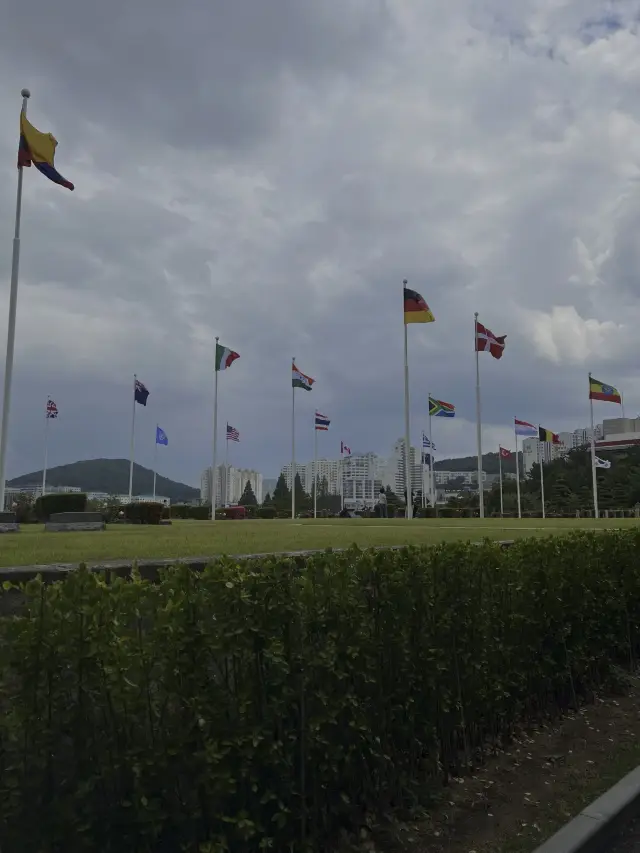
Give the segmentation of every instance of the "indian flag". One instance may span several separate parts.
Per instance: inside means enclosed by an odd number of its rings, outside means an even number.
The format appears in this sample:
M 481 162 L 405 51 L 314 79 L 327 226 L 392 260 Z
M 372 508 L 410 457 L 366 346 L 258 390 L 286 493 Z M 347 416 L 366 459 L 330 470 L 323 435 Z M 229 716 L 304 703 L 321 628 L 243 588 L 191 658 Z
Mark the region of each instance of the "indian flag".
M 301 388 L 308 391 L 312 390 L 312 386 L 315 380 L 299 371 L 293 362 L 292 367 L 292 386 L 295 388 Z
M 239 354 L 226 347 L 225 347 L 216 342 L 216 350 L 215 371 L 221 371 L 227 369 L 234 361 L 240 357 Z

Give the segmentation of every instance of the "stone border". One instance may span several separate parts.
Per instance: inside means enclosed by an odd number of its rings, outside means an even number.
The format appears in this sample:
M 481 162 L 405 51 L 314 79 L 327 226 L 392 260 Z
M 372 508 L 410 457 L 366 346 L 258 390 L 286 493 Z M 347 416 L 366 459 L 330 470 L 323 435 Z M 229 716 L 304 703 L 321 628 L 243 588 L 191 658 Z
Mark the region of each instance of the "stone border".
M 135 564 L 142 577 L 153 580 L 157 578 L 160 571 L 175 565 L 185 565 L 196 571 L 201 571 L 212 562 L 226 555 L 211 555 L 185 558 L 128 560 L 118 560 L 89 564 L 88 568 L 91 572 L 112 574 L 116 576 L 129 576 Z M 0 567 L 0 583 L 7 581 L 14 584 L 24 583 L 41 575 L 45 582 L 54 582 L 62 579 L 80 567 L 79 563 L 61 563 L 4 567 Z M 330 550 L 337 553 L 347 551 L 346 547 L 338 549 L 323 549 L 231 555 L 228 559 L 239 560 L 264 559 L 270 557 L 278 557 L 296 559 L 305 559 L 317 554 L 323 554 Z M 398 550 L 405 546 L 377 546 L 372 550 Z M 501 540 L 496 543 L 503 547 L 509 547 L 515 540 Z
M 640 766 L 632 771 L 604 794 L 588 806 L 577 816 L 535 851 L 535 853 L 605 853 L 610 850 L 616 834 L 633 818 L 640 814 Z

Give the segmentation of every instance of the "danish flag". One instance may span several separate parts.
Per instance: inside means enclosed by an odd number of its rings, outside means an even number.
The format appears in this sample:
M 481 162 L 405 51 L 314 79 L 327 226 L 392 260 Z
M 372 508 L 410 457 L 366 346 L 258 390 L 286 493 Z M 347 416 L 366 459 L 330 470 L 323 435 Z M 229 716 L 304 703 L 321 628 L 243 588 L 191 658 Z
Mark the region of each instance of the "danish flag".
M 497 359 L 501 358 L 504 351 L 506 335 L 501 336 L 497 336 L 482 324 L 476 321 L 476 351 L 489 351 L 492 356 Z

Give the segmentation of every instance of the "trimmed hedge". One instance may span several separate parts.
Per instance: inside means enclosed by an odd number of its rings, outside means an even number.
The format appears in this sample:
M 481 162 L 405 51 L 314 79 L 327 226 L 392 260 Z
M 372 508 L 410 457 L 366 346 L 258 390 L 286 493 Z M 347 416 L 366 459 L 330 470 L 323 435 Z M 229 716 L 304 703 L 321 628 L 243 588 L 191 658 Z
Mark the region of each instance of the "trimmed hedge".
M 165 515 L 165 508 L 162 504 L 154 502 L 134 502 L 123 506 L 126 520 L 132 523 L 159 525 L 161 520 Z
M 83 569 L 48 587 L 35 580 L 26 585 L 27 613 L 0 621 L 0 835 L 8 853 L 64 849 L 126 853 L 297 851 L 324 851 L 342 829 L 358 829 L 364 816 L 407 806 L 481 759 L 482 753 L 508 738 L 519 724 L 570 708 L 612 679 L 617 664 L 635 665 L 640 648 L 640 530 L 518 541 L 512 546 L 456 544 L 398 551 L 327 553 L 308 560 L 219 561 L 199 575 L 182 566 L 163 573 L 158 584 L 115 578 L 110 585 Z
M 184 519 L 209 520 L 211 516 L 211 509 L 210 505 L 197 505 L 177 504 L 170 507 L 170 514 L 172 519 Z
M 36 499 L 34 507 L 35 514 L 38 520 L 44 522 L 48 521 L 52 514 L 66 512 L 85 512 L 87 503 L 87 495 L 83 493 L 65 492 L 60 493 L 53 493 L 42 495 Z

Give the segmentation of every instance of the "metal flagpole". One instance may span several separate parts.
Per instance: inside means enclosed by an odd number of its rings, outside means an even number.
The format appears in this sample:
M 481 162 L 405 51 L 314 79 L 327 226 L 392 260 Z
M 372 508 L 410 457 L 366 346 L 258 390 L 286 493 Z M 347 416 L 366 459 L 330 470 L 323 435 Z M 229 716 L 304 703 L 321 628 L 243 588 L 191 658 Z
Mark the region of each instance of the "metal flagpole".
M 18 175 L 16 205 L 11 274 L 6 355 L 4 379 L 4 387 L 2 411 L 2 422 L 0 432 L 0 512 L 4 510 L 5 500 L 5 476 L 9 418 L 14 353 L 16 318 L 19 273 L 20 239 L 23 175 L 23 165 L 18 165 Z M 27 101 L 30 96 L 29 90 L 25 88 L 21 91 L 22 99 L 22 111 L 26 116 L 27 106 Z
M 482 476 L 482 445 L 481 412 L 480 372 L 479 369 L 479 354 L 477 346 L 477 324 L 478 312 L 474 313 L 474 345 L 476 357 L 476 407 L 477 429 L 478 478 L 479 504 L 479 514 L 480 518 L 484 518 L 484 500 Z
M 546 517 L 545 505 L 544 484 L 543 459 L 544 455 L 544 450 L 542 447 L 542 443 L 540 440 L 538 434 L 538 459 L 540 470 L 541 496 L 542 514 L 542 518 L 545 519 Z
M 625 416 L 624 399 L 624 396 L 622 392 L 620 392 L 621 401 L 620 406 L 621 404 L 621 411 L 622 417 L 624 420 Z
M 340 475 L 340 483 L 341 505 L 341 510 L 345 509 L 344 508 L 344 453 L 343 448 L 341 443 L 341 456 L 339 465 Z
M 504 515 L 503 494 L 503 485 L 502 462 L 502 449 L 499 445 L 499 468 L 500 490 L 500 513 L 501 519 Z
M 155 502 L 156 494 L 156 486 L 157 464 L 158 435 L 158 423 L 156 426 L 155 440 L 154 449 L 154 460 L 153 483 L 153 499 Z
M 135 397 L 137 376 L 134 374 L 133 388 L 132 419 L 130 442 L 130 460 L 129 483 L 129 490 L 128 495 L 130 504 L 132 502 L 133 486 L 134 457 L 135 437 L 135 425 L 136 403 Z
M 314 418 L 314 453 L 313 476 L 313 484 L 314 488 L 313 493 L 313 507 L 314 519 L 317 519 L 317 439 L 318 431 L 315 427 L 315 415 Z
M 218 384 L 217 353 L 219 337 L 215 336 L 214 359 L 214 401 L 213 424 L 212 461 L 211 484 L 211 521 L 215 522 L 215 515 L 217 500 L 217 428 L 218 406 Z
M 518 514 L 518 518 L 522 518 L 521 506 L 520 483 L 519 463 L 518 458 L 518 437 L 517 432 L 515 426 L 515 418 L 514 420 L 515 447 L 516 455 L 516 478 L 517 494 Z
M 225 496 L 224 501 L 225 505 L 230 502 L 229 491 L 229 439 L 228 428 L 229 426 L 227 422 L 226 429 L 225 438 L 226 442 L 225 461 Z
M 50 397 L 48 397 L 46 406 L 45 407 L 45 426 L 44 449 L 43 475 L 42 480 L 42 495 L 44 496 L 46 492 L 47 461 L 48 459 L 48 432 L 50 419 L 48 416 L 48 404 Z
M 411 456 L 410 433 L 410 410 L 409 387 L 408 349 L 407 326 L 403 316 L 404 332 L 404 406 L 405 428 L 405 477 L 406 499 L 406 518 L 410 519 L 412 515 L 411 488 Z M 405 279 L 402 284 L 403 290 L 403 300 L 404 298 L 404 290 L 409 282 Z
M 432 428 L 432 416 L 429 414 L 429 441 L 430 445 L 429 450 L 429 486 L 432 506 L 435 508 L 435 487 L 433 469 L 433 453 Z
M 292 520 L 295 520 L 295 387 L 292 380 L 292 446 L 291 469 L 291 514 Z M 292 360 L 292 368 L 295 363 L 295 356 Z
M 593 400 L 590 395 L 590 410 L 591 432 L 591 442 L 590 440 L 591 450 L 592 482 L 593 488 L 594 518 L 599 519 L 599 514 L 598 493 L 597 482 L 595 444 L 594 417 L 593 412 Z M 591 388 L 591 373 L 589 373 L 589 385 Z

